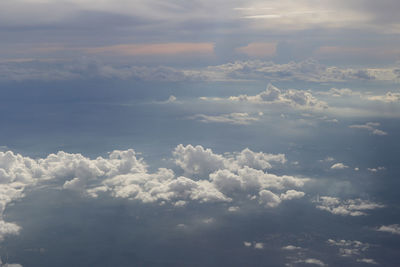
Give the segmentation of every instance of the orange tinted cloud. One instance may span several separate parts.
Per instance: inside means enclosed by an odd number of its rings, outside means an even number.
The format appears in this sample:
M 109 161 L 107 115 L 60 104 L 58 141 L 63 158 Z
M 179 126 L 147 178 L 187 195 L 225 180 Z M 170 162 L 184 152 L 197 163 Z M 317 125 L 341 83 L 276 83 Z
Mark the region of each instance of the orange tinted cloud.
M 243 53 L 249 56 L 256 57 L 270 57 L 275 55 L 276 53 L 276 43 L 271 43 L 257 42 L 255 43 L 251 43 L 246 46 L 237 48 L 236 51 L 240 53 Z
M 214 50 L 214 43 L 159 43 L 157 44 L 126 44 L 107 46 L 91 48 L 87 48 L 86 51 L 90 53 L 115 53 L 125 55 L 139 56 L 142 55 L 172 55 L 193 53 L 208 54 L 213 54 Z

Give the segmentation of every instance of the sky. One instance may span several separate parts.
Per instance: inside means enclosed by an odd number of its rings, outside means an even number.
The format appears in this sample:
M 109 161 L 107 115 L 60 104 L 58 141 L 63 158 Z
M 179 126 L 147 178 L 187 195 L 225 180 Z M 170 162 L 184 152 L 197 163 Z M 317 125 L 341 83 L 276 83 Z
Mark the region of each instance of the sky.
M 397 266 L 400 259 L 399 141 L 400 129 L 400 2 L 393 0 L 278 1 L 140 0 L 2 0 L 0 4 L 0 224 L 0 266 L 289 266 Z

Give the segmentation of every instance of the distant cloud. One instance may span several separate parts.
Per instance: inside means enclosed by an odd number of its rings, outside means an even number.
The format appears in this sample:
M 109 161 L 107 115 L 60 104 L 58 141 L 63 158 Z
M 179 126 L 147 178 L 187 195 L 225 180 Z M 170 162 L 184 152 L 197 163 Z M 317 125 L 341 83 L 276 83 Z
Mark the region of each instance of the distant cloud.
M 398 224 L 394 224 L 390 225 L 383 225 L 378 228 L 377 231 L 386 232 L 393 234 L 395 234 L 400 235 L 400 225 Z
M 116 79 L 140 79 L 146 81 L 233 81 L 237 80 L 282 81 L 333 82 L 340 82 L 371 79 L 395 81 L 397 78 L 392 69 L 359 69 L 341 68 L 333 66 L 325 66 L 314 60 L 309 60 L 279 64 L 269 61 L 252 60 L 246 61 L 235 61 L 219 65 L 215 65 L 199 68 L 180 68 L 169 66 L 149 66 L 129 64 L 105 63 L 86 57 L 82 57 L 76 60 L 66 59 L 49 60 L 41 59 L 12 59 L 5 61 L 0 61 L 0 80 L 42 80 L 46 81 L 57 80 L 73 80 L 97 78 Z M 172 44 L 159 52 L 177 53 L 182 49 L 182 53 L 201 55 L 207 51 L 211 52 L 212 44 L 206 45 L 179 46 L 175 48 Z M 384 96 L 369 96 L 371 100 L 392 101 L 398 98 L 397 93 L 391 93 Z M 204 52 L 194 52 L 197 48 Z M 143 54 L 146 50 L 143 45 L 143 49 Z
M 294 262 L 295 263 L 300 263 L 313 265 L 322 266 L 327 266 L 324 262 L 318 259 L 312 258 L 308 258 L 306 259 L 301 259 Z
M 206 123 L 224 123 L 238 125 L 246 125 L 250 124 L 259 120 L 259 116 L 253 116 L 247 113 L 230 113 L 228 114 L 217 115 L 213 115 L 197 114 L 190 117 L 188 118 L 198 120 L 201 122 Z
M 362 125 L 350 125 L 349 128 L 358 129 L 363 129 L 369 131 L 371 134 L 376 135 L 382 136 L 387 135 L 387 133 L 381 130 L 376 128 L 376 127 L 380 126 L 380 123 L 376 122 L 368 122 Z
M 318 110 L 327 108 L 329 106 L 324 102 L 319 100 L 312 95 L 309 91 L 289 89 L 290 90 L 283 91 L 269 83 L 266 90 L 256 95 L 247 95 L 231 96 L 225 99 L 223 98 L 207 98 L 203 97 L 202 100 L 215 101 L 226 101 L 243 103 L 247 103 L 255 105 L 262 105 L 275 104 L 287 106 L 298 109 L 316 109 Z
M 400 93 L 393 93 L 389 91 L 384 95 L 379 95 L 367 96 L 367 99 L 373 101 L 379 101 L 389 103 L 396 102 L 400 102 Z
M 348 168 L 348 166 L 342 163 L 336 163 L 334 164 L 329 168 L 334 169 L 344 169 Z
M 287 246 L 282 247 L 282 251 L 283 250 L 293 251 L 303 249 L 300 247 L 291 245 L 287 245 Z
M 339 255 L 343 257 L 359 256 L 359 255 L 367 250 L 370 246 L 370 244 L 361 242 L 356 240 L 353 241 L 349 240 L 336 240 L 330 239 L 326 242 L 330 245 L 339 247 Z
M 336 215 L 349 216 L 363 216 L 367 215 L 366 211 L 385 207 L 384 205 L 366 200 L 358 199 L 341 200 L 335 197 L 321 196 L 317 202 L 316 208 L 329 212 Z
M 373 172 L 375 173 L 379 171 L 383 171 L 387 169 L 386 168 L 381 166 L 380 166 L 376 168 L 367 168 L 368 171 Z
M 255 249 L 263 249 L 264 247 L 264 243 L 260 242 L 250 242 L 244 241 L 243 243 L 245 247 L 253 247 Z
M 378 265 L 380 264 L 373 259 L 367 258 L 363 258 L 361 259 L 357 259 L 357 263 L 358 262 L 369 264 Z

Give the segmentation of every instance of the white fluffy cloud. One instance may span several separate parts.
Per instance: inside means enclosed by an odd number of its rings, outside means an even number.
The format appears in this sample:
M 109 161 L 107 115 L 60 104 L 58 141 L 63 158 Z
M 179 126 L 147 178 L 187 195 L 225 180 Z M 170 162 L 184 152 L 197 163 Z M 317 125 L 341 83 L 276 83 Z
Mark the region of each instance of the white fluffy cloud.
M 349 216 L 358 216 L 367 215 L 366 211 L 384 207 L 384 205 L 365 200 L 359 199 L 340 200 L 339 198 L 325 196 L 321 196 L 317 202 L 317 209 L 324 210 L 336 215 Z
M 219 98 L 206 98 L 204 97 L 200 99 L 207 100 L 214 100 L 236 102 L 253 104 L 258 105 L 264 105 L 271 104 L 282 105 L 290 107 L 297 109 L 314 109 L 318 110 L 325 109 L 329 106 L 324 102 L 319 100 L 312 95 L 310 91 L 290 89 L 285 91 L 283 91 L 269 83 L 266 90 L 256 95 L 247 95 L 231 96 L 227 99 Z
M 269 154 L 261 152 L 254 152 L 247 148 L 240 152 L 228 153 L 222 155 L 213 153 L 212 149 L 206 149 L 201 146 L 184 145 L 178 145 L 173 152 L 173 162 L 183 170 L 183 176 L 177 176 L 172 169 L 160 168 L 154 172 L 149 172 L 146 164 L 133 149 L 122 151 L 113 151 L 106 158 L 100 157 L 93 159 L 88 158 L 80 154 L 73 154 L 62 152 L 51 154 L 44 158 L 34 159 L 10 152 L 0 152 L 0 217 L 8 204 L 24 196 L 24 189 L 28 187 L 33 189 L 37 186 L 55 186 L 60 189 L 77 191 L 87 196 L 96 198 L 101 194 L 108 194 L 117 198 L 125 198 L 147 203 L 163 203 L 168 202 L 177 207 L 185 206 L 189 201 L 204 202 L 234 202 L 237 197 L 245 198 L 249 195 L 255 196 L 260 204 L 267 207 L 276 207 L 281 201 L 302 197 L 305 193 L 291 189 L 302 187 L 309 179 L 286 175 L 280 176 L 265 171 L 271 169 L 274 164 L 284 164 L 286 160 L 284 154 Z M 7 234 L 18 234 L 21 229 L 18 225 L 0 220 L 0 239 Z M 231 211 L 239 210 L 240 206 L 232 206 Z

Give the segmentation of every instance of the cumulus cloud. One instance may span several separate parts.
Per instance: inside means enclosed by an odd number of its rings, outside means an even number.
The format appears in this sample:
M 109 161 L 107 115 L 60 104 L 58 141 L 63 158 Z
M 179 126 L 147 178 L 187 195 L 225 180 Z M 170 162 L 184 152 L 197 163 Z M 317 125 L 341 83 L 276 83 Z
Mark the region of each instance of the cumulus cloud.
M 398 224 L 394 224 L 390 225 L 383 225 L 378 228 L 377 231 L 386 232 L 393 234 L 395 234 L 400 235 L 400 225 Z
M 219 98 L 212 98 L 202 97 L 201 99 L 205 100 L 218 101 L 226 101 L 244 103 L 259 105 L 265 105 L 269 104 L 282 105 L 290 107 L 297 109 L 315 109 L 319 110 L 328 108 L 328 105 L 324 102 L 319 100 L 312 95 L 310 91 L 290 89 L 285 91 L 283 91 L 269 83 L 266 90 L 256 95 L 247 95 L 231 96 L 227 99 Z
M 265 171 L 271 169 L 273 164 L 284 164 L 286 159 L 284 154 L 269 154 L 261 152 L 254 152 L 247 148 L 239 152 L 221 154 L 216 154 L 210 149 L 206 149 L 201 146 L 184 145 L 178 145 L 173 152 L 173 162 L 183 170 L 183 176 L 176 175 L 172 169 L 160 168 L 153 172 L 149 172 L 147 165 L 132 148 L 124 151 L 116 150 L 110 153 L 106 158 L 100 157 L 93 159 L 88 158 L 80 154 L 69 154 L 61 151 L 55 154 L 51 154 L 44 158 L 34 159 L 10 152 L 0 152 L 0 217 L 4 212 L 6 206 L 10 203 L 23 197 L 25 188 L 33 189 L 37 186 L 55 186 L 60 189 L 77 191 L 86 196 L 96 198 L 103 194 L 108 194 L 116 198 L 124 198 L 139 201 L 145 203 L 170 203 L 176 207 L 181 207 L 192 201 L 201 203 L 214 202 L 234 202 L 238 198 L 246 198 L 249 194 L 255 196 L 260 204 L 268 208 L 276 207 L 282 201 L 301 197 L 305 194 L 290 188 L 300 188 L 310 179 L 284 175 L 280 176 Z M 21 229 L 18 225 L 0 220 L 0 239 L 6 234 L 18 234 Z M 232 212 L 239 210 L 240 206 L 232 205 L 228 210 Z M 279 196 L 282 190 L 286 191 Z
M 228 99 L 232 101 L 249 102 L 259 104 L 269 104 L 267 103 L 284 104 L 296 108 L 309 108 L 322 109 L 327 108 L 327 103 L 317 100 L 309 91 L 299 90 L 290 89 L 284 92 L 279 89 L 271 84 L 268 84 L 266 90 L 254 96 L 242 95 L 236 96 L 232 96 Z
M 292 190 L 287 190 L 289 191 L 285 191 L 287 192 L 280 195 L 281 200 L 289 200 L 294 199 L 301 198 L 305 196 L 305 193 L 300 191 Z
M 366 211 L 385 207 L 384 205 L 365 200 L 359 199 L 340 200 L 339 198 L 325 196 L 321 196 L 317 201 L 317 209 L 324 210 L 336 215 L 349 216 L 358 216 L 367 215 Z
M 362 125 L 350 125 L 349 128 L 359 129 L 363 129 L 369 131 L 371 134 L 376 135 L 382 136 L 387 135 L 387 133 L 379 129 L 376 128 L 380 126 L 380 123 L 376 122 L 368 122 Z
M 237 125 L 247 125 L 259 120 L 259 116 L 255 116 L 247 113 L 228 113 L 230 114 L 214 115 L 197 114 L 188 118 L 193 119 L 195 119 L 201 121 L 199 122 L 208 123 L 225 123 Z
M 348 166 L 342 163 L 336 163 L 334 164 L 329 168 L 334 169 L 344 169 L 348 168 Z

